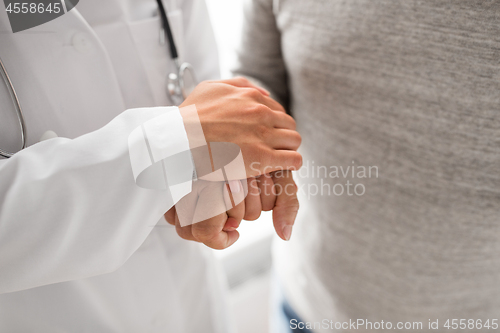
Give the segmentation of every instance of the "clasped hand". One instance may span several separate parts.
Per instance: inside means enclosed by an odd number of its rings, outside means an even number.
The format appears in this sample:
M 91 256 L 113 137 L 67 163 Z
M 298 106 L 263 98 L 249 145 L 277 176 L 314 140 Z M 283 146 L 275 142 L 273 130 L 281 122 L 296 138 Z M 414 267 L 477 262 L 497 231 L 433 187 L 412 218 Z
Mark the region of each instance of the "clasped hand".
M 302 162 L 302 156 L 296 151 L 301 144 L 301 137 L 295 130 L 295 121 L 285 111 L 281 105 L 269 97 L 269 93 L 263 89 L 255 86 L 242 77 L 223 81 L 207 81 L 200 84 L 191 94 L 181 106 L 195 105 L 205 138 L 207 142 L 230 142 L 239 146 L 243 156 L 247 178 L 243 180 L 232 180 L 217 190 L 220 195 L 214 197 L 227 202 L 229 197 L 241 196 L 244 189 L 248 189 L 246 197 L 233 207 L 223 213 L 192 225 L 181 226 L 175 206 L 165 214 L 167 222 L 176 226 L 177 233 L 184 239 L 200 242 L 214 249 L 223 249 L 232 245 L 239 237 L 238 228 L 242 220 L 256 220 L 263 211 L 273 210 L 273 221 L 276 232 L 281 239 L 290 240 L 292 229 L 299 207 L 296 193 L 297 189 L 290 170 L 300 169 Z M 194 183 L 199 188 L 189 195 L 195 196 L 199 193 L 217 185 L 203 185 Z M 192 202 L 192 210 L 202 203 L 192 198 L 186 201 Z

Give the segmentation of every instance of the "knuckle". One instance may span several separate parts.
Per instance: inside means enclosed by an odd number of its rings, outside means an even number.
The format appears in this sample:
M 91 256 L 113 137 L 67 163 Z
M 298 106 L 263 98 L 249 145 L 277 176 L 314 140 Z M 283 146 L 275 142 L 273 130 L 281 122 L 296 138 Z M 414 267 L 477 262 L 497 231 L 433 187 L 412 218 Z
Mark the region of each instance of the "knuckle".
M 176 231 L 179 236 L 180 237 L 185 240 L 190 240 L 192 239 L 191 235 L 192 234 L 183 228 L 177 225 L 176 227 Z
M 248 84 L 250 83 L 248 79 L 242 76 L 235 77 L 236 80 L 239 80 L 237 81 L 243 84 Z
M 302 167 L 303 163 L 303 158 L 301 154 L 298 154 L 297 159 L 297 165 L 296 163 L 297 169 L 300 169 Z
M 216 227 L 212 225 L 208 225 L 202 222 L 199 223 L 195 224 L 194 223 L 192 230 L 193 236 L 198 240 L 205 243 L 205 242 L 209 242 L 214 239 L 218 235 L 219 231 Z
M 300 145 L 302 144 L 302 136 L 299 134 L 301 133 L 295 132 L 294 136 L 296 137 L 294 138 L 296 142 L 297 148 L 301 146 Z
M 296 213 L 298 213 L 300 206 L 298 199 L 295 197 L 292 198 L 294 199 L 289 199 L 291 200 L 287 203 L 286 208 L 287 212 Z
M 261 96 L 260 92 L 257 89 L 253 88 L 244 88 L 245 90 L 245 94 L 250 98 L 256 100 L 260 98 Z
M 298 190 L 298 186 L 297 186 L 294 181 L 293 183 L 288 184 L 289 190 L 288 190 L 290 197 L 291 195 L 291 200 L 293 205 L 298 207 L 299 206 L 299 202 L 297 196 Z
M 292 165 L 290 166 L 293 167 L 295 171 L 296 170 L 300 169 L 302 167 L 303 161 L 302 155 L 298 153 L 295 153 L 291 160 Z
M 265 114 L 266 112 L 265 106 L 261 104 L 257 104 L 252 108 L 252 112 L 254 116 L 259 117 Z
M 258 119 L 260 123 L 268 123 L 273 115 L 273 111 L 268 107 L 264 105 L 259 103 L 252 108 L 252 114 Z

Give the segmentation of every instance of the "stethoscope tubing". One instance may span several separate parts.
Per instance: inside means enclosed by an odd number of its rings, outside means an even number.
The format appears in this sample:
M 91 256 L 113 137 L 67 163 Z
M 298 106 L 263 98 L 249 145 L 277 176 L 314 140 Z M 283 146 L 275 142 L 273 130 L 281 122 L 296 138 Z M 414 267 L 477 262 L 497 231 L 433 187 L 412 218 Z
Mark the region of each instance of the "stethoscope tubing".
M 187 70 L 191 71 L 194 79 L 196 79 L 194 72 L 193 66 L 188 63 L 180 63 L 179 58 L 178 52 L 170 24 L 168 18 L 167 13 L 162 0 L 157 0 L 160 15 L 164 32 L 168 40 L 170 52 L 171 57 L 177 69 L 177 73 L 172 73 L 168 75 L 170 80 L 172 74 L 176 74 L 175 83 L 176 89 L 169 90 L 170 96 L 175 100 L 179 100 L 183 101 L 187 97 L 188 93 L 185 88 L 184 83 L 184 78 L 183 73 Z
M 24 117 L 19 99 L 8 73 L 1 58 L 0 59 L 0 69 L 1 69 L 0 73 L 6 85 L 15 108 L 21 132 L 22 145 L 21 150 L 26 148 L 27 142 L 27 132 Z M 7 158 L 11 157 L 16 153 L 11 153 L 4 150 L 0 149 L 0 156 Z
M 166 34 L 169 44 L 171 56 L 173 60 L 177 63 L 178 61 L 178 53 L 171 28 L 169 22 L 165 8 L 163 4 L 162 0 L 157 0 L 159 10 L 162 22 L 163 28 Z
M 187 97 L 187 93 L 185 90 L 182 73 L 187 69 L 191 71 L 194 76 L 194 71 L 191 65 L 187 63 L 179 64 L 178 53 L 169 22 L 162 0 L 157 0 L 158 5 L 163 25 L 164 31 L 168 39 L 171 56 L 178 70 L 177 79 L 177 83 L 180 90 L 180 94 L 183 100 Z M 0 73 L 6 85 L 15 108 L 21 132 L 22 145 L 21 150 L 26 148 L 27 142 L 27 131 L 21 105 L 13 84 L 1 58 L 0 59 Z M 11 153 L 4 150 L 0 149 L 0 156 L 7 158 L 11 157 L 16 153 Z

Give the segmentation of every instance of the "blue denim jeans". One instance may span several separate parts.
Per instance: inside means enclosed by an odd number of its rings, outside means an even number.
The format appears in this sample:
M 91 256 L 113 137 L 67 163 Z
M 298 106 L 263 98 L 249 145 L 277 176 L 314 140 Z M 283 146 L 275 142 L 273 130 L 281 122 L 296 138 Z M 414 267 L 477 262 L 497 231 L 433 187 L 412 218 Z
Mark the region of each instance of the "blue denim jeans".
M 272 295 L 271 304 L 272 308 L 271 329 L 270 333 L 313 333 L 311 330 L 307 329 L 292 328 L 291 321 L 295 319 L 294 323 L 302 322 L 304 321 L 300 318 L 286 299 L 281 287 L 280 283 L 278 279 L 275 274 L 273 274 L 272 291 Z

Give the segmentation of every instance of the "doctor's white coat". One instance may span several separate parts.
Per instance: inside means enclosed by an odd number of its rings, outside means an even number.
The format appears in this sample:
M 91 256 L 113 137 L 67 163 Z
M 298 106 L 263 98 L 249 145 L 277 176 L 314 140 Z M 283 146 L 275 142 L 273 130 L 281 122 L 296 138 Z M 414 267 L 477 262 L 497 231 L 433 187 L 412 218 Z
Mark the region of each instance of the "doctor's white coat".
M 182 240 L 161 217 L 173 203 L 168 190 L 163 191 L 142 189 L 134 183 L 129 157 L 127 139 L 131 131 L 150 119 L 169 112 L 177 112 L 166 94 L 166 75 L 175 70 L 166 45 L 160 45 L 160 21 L 155 0 L 81 0 L 76 8 L 59 18 L 24 32 L 12 34 L 4 7 L 0 11 L 0 54 L 18 93 L 26 118 L 29 147 L 9 159 L 0 160 L 0 333 L 31 332 L 229 332 L 220 273 L 208 250 L 198 244 Z M 215 79 L 219 72 L 214 39 L 204 0 L 166 0 L 165 4 L 182 61 L 192 62 L 199 79 Z M 0 90 L 0 141 L 3 149 L 16 150 L 19 144 L 19 134 L 13 107 L 4 90 Z M 169 145 L 185 144 L 187 139 L 183 127 L 175 124 L 165 124 L 165 131 L 176 133 L 176 141 Z M 38 143 L 43 134 L 50 129 L 60 137 Z

